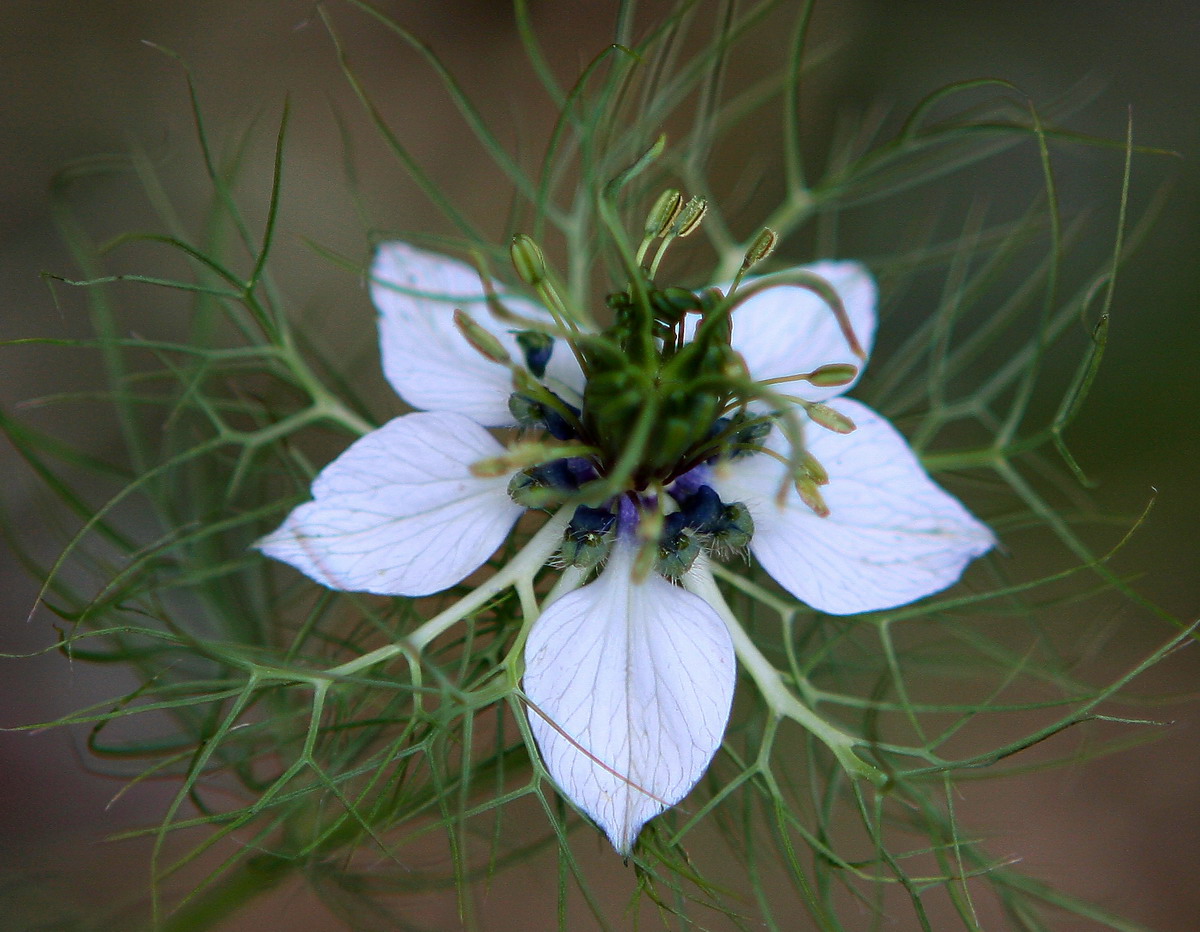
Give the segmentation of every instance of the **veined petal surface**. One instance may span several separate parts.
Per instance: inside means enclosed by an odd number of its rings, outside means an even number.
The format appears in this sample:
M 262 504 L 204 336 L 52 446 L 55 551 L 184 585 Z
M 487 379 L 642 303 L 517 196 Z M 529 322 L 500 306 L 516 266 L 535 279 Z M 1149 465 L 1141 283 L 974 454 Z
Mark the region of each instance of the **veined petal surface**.
M 824 364 L 851 363 L 862 367 L 863 363 L 852 353 L 830 306 L 814 292 L 804 288 L 786 285 L 768 289 L 749 298 L 733 312 L 732 346 L 745 358 L 751 378 L 760 381 L 813 371 Z M 853 331 L 865 351 L 870 352 L 876 329 L 877 288 L 869 271 L 859 263 L 851 261 L 822 261 L 799 268 L 826 280 L 841 298 Z M 797 394 L 809 401 L 823 401 L 848 391 L 854 383 L 833 387 L 819 387 L 799 382 L 779 387 L 782 392 Z
M 729 713 L 735 682 L 735 656 L 725 623 L 707 602 L 653 574 L 639 583 L 631 578 L 636 546 L 626 540 L 617 544 L 600 578 L 552 603 L 533 625 L 525 650 L 524 691 L 534 705 L 527 715 L 546 766 L 562 791 L 602 827 L 618 852 L 628 855 L 644 823 L 683 798 L 698 780 L 720 744 Z
M 508 369 L 483 357 L 464 338 L 452 320 L 455 309 L 460 309 L 500 340 L 516 362 L 524 359 L 512 333 L 515 328 L 494 319 L 488 310 L 478 272 L 465 263 L 418 249 L 404 242 L 388 242 L 378 248 L 371 269 L 371 295 L 379 314 L 380 345 L 384 374 L 397 393 L 412 406 L 431 411 L 454 411 L 486 426 L 499 427 L 513 424 L 507 401 L 513 390 Z M 583 376 L 567 345 L 558 340 L 546 371 L 546 382 L 552 389 L 563 383 L 578 394 L 582 391 Z M 524 298 L 502 295 L 503 304 L 517 314 L 549 323 L 549 313 Z
M 441 412 L 408 414 L 395 419 L 355 442 L 319 474 L 312 486 L 313 500 L 294 509 L 279 529 L 255 544 L 265 554 L 290 564 L 317 581 L 334 589 L 421 597 L 455 585 L 483 563 L 500 545 L 523 510 L 507 496 L 508 477 L 478 478 L 469 473 L 472 462 L 504 453 L 504 449 L 486 430 L 462 414 Z
M 751 552 L 778 583 L 808 605 L 830 614 L 851 614 L 903 605 L 938 591 L 956 582 L 969 561 L 991 549 L 996 541 L 991 531 L 929 477 L 904 439 L 886 419 L 859 402 L 839 398 L 829 405 L 854 420 L 857 430 L 840 435 L 810 424 L 806 430 L 807 447 L 826 469 L 831 481 L 820 489 L 831 513 L 824 519 L 813 514 L 790 485 L 782 508 L 774 501 L 785 471 L 782 463 L 760 454 L 733 461 L 717 469 L 711 481 L 723 500 L 745 502 L 755 522 Z M 782 454 L 788 449 L 776 429 L 770 444 Z

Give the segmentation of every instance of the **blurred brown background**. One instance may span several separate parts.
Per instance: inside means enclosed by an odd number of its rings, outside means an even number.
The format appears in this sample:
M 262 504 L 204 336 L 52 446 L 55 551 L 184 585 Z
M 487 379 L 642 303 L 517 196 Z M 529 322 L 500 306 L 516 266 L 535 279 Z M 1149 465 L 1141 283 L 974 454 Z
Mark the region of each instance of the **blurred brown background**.
M 1138 141 L 1181 151 L 1182 162 L 1148 158 L 1135 164 L 1135 189 L 1143 192 L 1174 171 L 1181 173 L 1162 218 L 1120 282 L 1108 355 L 1093 398 L 1070 439 L 1085 468 L 1102 482 L 1099 498 L 1124 513 L 1137 513 L 1155 488 L 1158 503 L 1119 565 L 1123 571 L 1149 570 L 1143 588 L 1178 615 L 1196 617 L 1200 452 L 1197 306 L 1200 176 L 1193 157 L 1200 151 L 1200 9 L 1190 0 L 976 0 L 838 0 L 819 6 L 816 37 L 839 52 L 813 85 L 811 105 L 824 118 L 886 102 L 901 112 L 939 84 L 984 75 L 1011 79 L 1038 100 L 1052 97 L 1084 78 L 1098 78 L 1104 92 L 1071 126 L 1120 138 L 1130 105 Z M 194 69 L 216 138 L 225 139 L 256 117 L 276 121 L 284 92 L 291 93 L 295 120 L 288 158 L 280 279 L 302 313 L 339 316 L 327 330 L 337 352 L 371 360 L 370 312 L 362 292 L 347 293 L 348 276 L 313 261 L 296 243 L 305 234 L 356 257 L 367 247 L 338 169 L 340 154 L 331 104 L 362 124 L 322 25 L 309 2 L 8 0 L 0 6 L 0 198 L 0 338 L 83 335 L 78 296 L 55 298 L 38 272 L 77 274 L 52 225 L 46 187 L 57 168 L 81 156 L 140 147 L 161 163 L 186 216 L 195 216 L 202 191 L 179 67 L 141 39 L 178 51 Z M 961 801 L 963 821 L 993 835 L 992 849 L 1020 859 L 1029 871 L 1157 929 L 1187 932 L 1200 926 L 1200 812 L 1195 798 L 1200 762 L 1196 651 L 1183 651 L 1139 684 L 1142 692 L 1178 695 L 1181 702 L 1152 713 L 1177 722 L 1157 744 L 1062 770 L 982 785 Z M 144 843 L 102 844 L 103 836 L 155 818 L 166 788 L 146 787 L 108 806 L 122 784 L 88 772 L 79 734 L 53 733 L 0 735 L 0 890 L 13 907 L 0 928 L 25 929 L 39 915 L 51 924 L 66 899 L 107 901 L 123 886 L 146 882 Z M 507 204 L 427 67 L 376 25 L 334 3 L 336 18 L 391 122 L 459 202 Z M 430 42 L 490 116 L 513 123 L 514 137 L 532 146 L 546 131 L 544 101 L 526 74 L 505 1 L 386 2 L 379 6 Z M 108 692 L 99 674 L 54 656 L 1 663 L 0 725 L 50 719 Z M 567 68 L 589 59 L 607 38 L 614 2 L 532 2 L 533 15 L 555 60 Z M 99 372 L 86 357 L 7 351 L 0 359 L 0 405 L 93 383 Z M 409 230 L 438 229 L 433 211 L 389 161 L 365 162 L 361 182 L 375 222 Z M 53 636 L 46 618 L 24 621 L 37 589 L 15 562 L 0 554 L 0 651 L 43 649 Z M 7 447 L 1 447 L 2 492 L 12 519 L 49 556 L 57 528 L 44 528 L 34 481 Z M 279 895 L 271 919 L 237 919 L 228 928 L 336 929 L 295 892 Z M 112 214 L 117 232 L 149 216 L 122 186 L 89 190 L 95 215 Z M 1169 634 L 1147 618 L 1143 637 L 1134 630 L 1112 651 L 1135 658 Z M 447 901 L 421 920 L 430 928 L 453 927 L 453 905 Z M 487 928 L 526 928 L 520 917 L 495 912 Z M 154 300 L 140 295 L 147 328 L 156 328 Z M 114 441 L 97 431 L 81 439 L 98 451 Z M 269 177 L 251 176 L 247 189 L 267 192 Z

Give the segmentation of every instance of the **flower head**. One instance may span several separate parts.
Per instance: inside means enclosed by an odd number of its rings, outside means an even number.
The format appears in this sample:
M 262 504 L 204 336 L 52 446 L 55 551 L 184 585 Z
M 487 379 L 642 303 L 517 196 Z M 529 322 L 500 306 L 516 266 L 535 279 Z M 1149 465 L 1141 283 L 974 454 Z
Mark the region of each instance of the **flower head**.
M 544 260 L 531 242 L 518 238 L 513 258 L 520 277 L 540 293 L 545 306 L 494 290 L 471 266 L 399 243 L 383 244 L 371 270 L 385 375 L 402 398 L 415 408 L 354 443 L 316 477 L 311 497 L 257 546 L 331 588 L 408 596 L 436 593 L 463 580 L 495 552 L 526 508 L 559 508 L 556 564 L 571 576 L 545 603 L 527 634 L 523 685 L 531 727 L 548 770 L 563 791 L 604 829 L 619 852 L 628 853 L 645 822 L 688 794 L 720 745 L 735 686 L 735 652 L 725 620 L 710 602 L 680 586 L 709 561 L 747 550 L 789 592 L 818 610 L 841 615 L 883 609 L 915 600 L 954 583 L 970 560 L 992 547 L 992 533 L 928 477 L 898 431 L 867 406 L 841 397 L 855 382 L 875 328 L 875 286 L 867 270 L 854 262 L 824 262 L 703 292 L 658 287 L 644 265 L 626 290 L 608 297 L 615 323 L 599 332 L 569 313 L 545 278 Z M 506 446 L 488 428 L 509 428 Z M 671 204 L 677 227 L 686 210 Z

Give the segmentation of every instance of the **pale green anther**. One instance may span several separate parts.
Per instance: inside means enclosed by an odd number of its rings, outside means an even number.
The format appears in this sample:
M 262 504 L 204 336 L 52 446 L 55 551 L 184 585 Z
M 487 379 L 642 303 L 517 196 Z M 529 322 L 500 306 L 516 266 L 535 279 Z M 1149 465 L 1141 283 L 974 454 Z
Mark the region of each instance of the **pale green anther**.
M 486 458 L 473 462 L 470 466 L 470 472 L 475 476 L 481 478 L 494 478 L 509 474 L 513 471 L 539 465 L 560 458 L 588 453 L 588 448 L 578 444 L 563 444 L 555 445 L 536 443 L 517 443 L 510 447 L 504 455 Z
M 644 229 L 644 234 L 647 239 L 652 239 L 662 236 L 667 232 L 678 217 L 683 207 L 683 198 L 680 192 L 674 189 L 666 189 L 658 198 L 647 216 Z
M 741 268 L 743 272 L 767 258 L 774 250 L 778 241 L 777 233 L 765 227 L 756 237 L 747 251 L 743 260 Z
M 847 416 L 825 405 L 817 403 L 809 403 L 805 405 L 805 409 L 811 419 L 819 425 L 840 434 L 848 434 L 856 429 L 854 422 Z
M 537 287 L 544 283 L 547 277 L 545 258 L 539 246 L 527 234 L 518 234 L 513 237 L 510 247 L 510 253 L 513 266 L 521 280 L 526 284 L 532 287 Z
M 747 365 L 744 359 L 740 353 L 734 351 L 729 354 L 722 367 L 722 374 L 732 382 L 744 382 L 751 379 Z
M 510 472 L 517 466 L 507 457 L 501 456 L 482 459 L 474 462 L 470 466 L 470 473 L 477 478 L 497 478 Z
M 665 516 L 661 509 L 656 508 L 641 513 L 637 526 L 636 533 L 638 540 L 642 543 L 656 542 L 661 537 Z
M 828 472 L 816 457 L 806 450 L 801 454 L 801 468 L 806 475 L 810 478 L 819 486 L 828 484 L 829 480 Z
M 827 517 L 831 513 L 816 483 L 805 475 L 795 478 L 794 486 L 801 500 L 819 517 Z
M 820 367 L 808 375 L 807 381 L 815 386 L 824 387 L 837 387 L 850 383 L 858 374 L 858 367 L 847 363 L 840 364 L 829 364 Z
M 686 203 L 672 227 L 672 231 L 678 238 L 686 237 L 700 225 L 708 208 L 708 202 L 704 197 L 694 196 Z
M 494 362 L 505 365 L 511 364 L 511 359 L 507 351 L 495 336 L 482 327 L 473 319 L 460 309 L 455 309 L 453 318 L 456 326 L 470 345 L 484 357 Z

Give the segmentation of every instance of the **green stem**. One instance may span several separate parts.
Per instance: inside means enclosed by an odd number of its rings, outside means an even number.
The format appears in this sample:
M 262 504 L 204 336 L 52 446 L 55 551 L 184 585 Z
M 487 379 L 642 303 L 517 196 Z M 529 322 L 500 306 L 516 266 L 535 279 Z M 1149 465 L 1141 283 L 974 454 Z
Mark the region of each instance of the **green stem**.
M 788 717 L 797 722 L 828 746 L 839 762 L 852 775 L 866 779 L 878 787 L 884 787 L 889 782 L 886 774 L 857 755 L 854 748 L 867 742 L 843 731 L 828 722 L 797 699 L 785 685 L 779 672 L 757 648 L 728 606 L 709 568 L 699 562 L 693 570 L 682 578 L 684 587 L 702 598 L 715 609 L 727 626 L 738 658 L 755 683 L 776 718 Z
M 364 435 L 372 431 L 374 427 L 348 408 L 340 399 L 330 393 L 322 381 L 317 377 L 291 341 L 290 335 L 285 334 L 278 344 L 278 353 L 283 362 L 298 383 L 309 396 L 312 403 L 310 410 L 315 414 L 341 424 L 349 430 L 360 435 Z
M 812 193 L 804 189 L 796 189 L 789 193 L 788 197 L 761 225 L 776 232 L 780 241 L 784 240 L 797 228 L 810 218 L 816 209 L 816 202 Z M 733 278 L 739 268 L 752 239 L 748 237 L 744 242 L 736 244 L 724 252 L 713 275 L 713 281 L 718 282 Z
M 268 855 L 260 855 L 243 860 L 219 881 L 188 900 L 159 927 L 161 932 L 199 932 L 220 927 L 225 920 L 257 898 L 271 891 L 288 878 L 296 863 L 285 858 Z
M 351 675 L 403 653 L 419 654 L 429 643 L 459 620 L 481 607 L 497 594 L 512 585 L 521 585 L 531 580 L 558 548 L 570 516 L 570 509 L 563 509 L 553 516 L 504 567 L 457 602 L 427 621 L 406 637 L 325 671 L 328 677 L 343 677 Z

